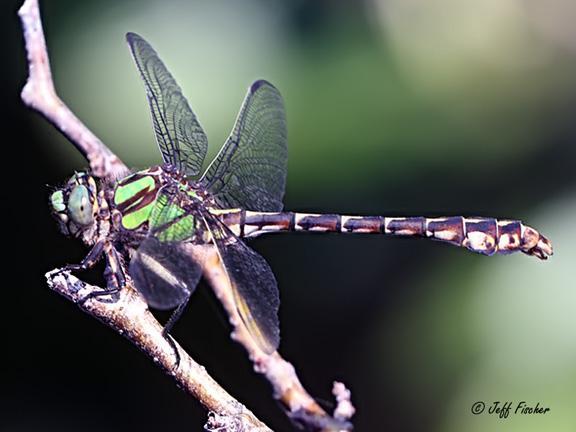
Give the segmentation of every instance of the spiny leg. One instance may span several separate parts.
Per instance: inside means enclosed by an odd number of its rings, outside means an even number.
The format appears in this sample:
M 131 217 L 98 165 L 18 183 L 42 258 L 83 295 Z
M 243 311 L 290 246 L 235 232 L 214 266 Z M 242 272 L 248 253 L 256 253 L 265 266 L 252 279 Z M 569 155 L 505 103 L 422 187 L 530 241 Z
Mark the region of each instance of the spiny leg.
M 106 242 L 103 246 L 103 252 L 106 257 L 106 266 L 104 274 L 107 288 L 102 290 L 92 292 L 81 299 L 79 303 L 82 304 L 88 300 L 96 298 L 100 301 L 106 303 L 114 303 L 118 300 L 117 295 L 126 285 L 123 262 L 114 246 L 110 242 Z M 111 299 L 104 299 L 99 297 L 111 296 Z
M 77 271 L 83 271 L 91 269 L 100 259 L 104 251 L 105 242 L 106 241 L 102 240 L 95 243 L 93 247 L 80 263 L 76 264 L 68 264 L 63 267 L 56 272 L 58 273 Z
M 68 273 L 76 271 L 84 271 L 92 268 L 100 259 L 103 253 L 105 241 L 103 240 L 95 243 L 93 247 L 80 263 L 76 264 L 68 264 L 61 268 L 54 269 L 46 275 L 50 280 L 58 276 Z
M 175 366 L 176 370 L 178 367 L 181 359 L 178 348 L 174 340 L 170 334 L 169 334 L 175 324 L 181 316 L 185 309 L 189 301 L 190 295 L 185 301 L 176 308 L 165 325 L 162 331 L 162 335 L 170 345 L 174 352 L 175 358 L 176 356 Z

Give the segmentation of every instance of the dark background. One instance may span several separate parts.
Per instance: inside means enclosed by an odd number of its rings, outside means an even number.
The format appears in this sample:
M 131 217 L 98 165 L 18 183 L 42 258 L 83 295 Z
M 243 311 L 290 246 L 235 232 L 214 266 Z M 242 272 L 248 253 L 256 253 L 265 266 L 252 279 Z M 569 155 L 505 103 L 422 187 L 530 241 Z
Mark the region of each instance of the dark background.
M 281 290 L 282 355 L 294 364 L 306 388 L 317 398 L 329 401 L 332 380 L 343 380 L 353 391 L 356 430 L 449 431 L 523 430 L 572 431 L 576 420 L 575 258 L 576 162 L 575 7 L 566 2 L 529 2 L 367 1 L 336 1 L 150 2 L 43 1 L 43 16 L 58 92 L 82 120 L 131 166 L 144 167 L 159 162 L 143 93 L 123 39 L 125 31 L 138 31 L 154 45 L 183 88 L 210 137 L 212 156 L 227 136 L 247 85 L 260 76 L 274 82 L 286 99 L 291 154 L 285 207 L 292 210 L 360 214 L 430 215 L 461 214 L 519 218 L 538 228 L 554 241 L 557 254 L 546 264 L 524 256 L 482 257 L 437 243 L 377 237 L 299 234 L 273 236 L 250 243 L 273 267 Z M 1 431 L 199 430 L 207 417 L 203 409 L 125 340 L 45 287 L 44 272 L 68 262 L 78 262 L 86 251 L 82 245 L 59 234 L 46 202 L 51 189 L 85 166 L 70 144 L 40 117 L 23 106 L 18 97 L 27 73 L 17 10 L 21 2 L 9 0 L 0 6 L 3 62 L 1 81 L 3 162 L 0 206 L 4 230 L 0 420 Z M 276 430 L 291 430 L 263 378 L 255 374 L 242 348 L 229 340 L 227 322 L 207 286 L 201 285 L 174 331 L 175 338 L 232 394 Z M 471 416 L 470 407 L 475 400 L 525 400 L 551 407 L 550 415 L 501 420 L 492 415 Z

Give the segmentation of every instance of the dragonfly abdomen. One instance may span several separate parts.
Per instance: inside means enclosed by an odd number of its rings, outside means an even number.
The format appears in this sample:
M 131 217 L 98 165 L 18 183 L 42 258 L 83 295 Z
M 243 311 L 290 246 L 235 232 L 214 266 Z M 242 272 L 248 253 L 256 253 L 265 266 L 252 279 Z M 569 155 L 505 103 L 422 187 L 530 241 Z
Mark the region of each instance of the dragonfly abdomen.
M 519 251 L 545 259 L 553 253 L 551 244 L 547 238 L 542 235 L 536 230 L 516 220 L 502 220 L 482 217 L 468 218 L 460 216 L 429 218 L 420 217 L 414 218 L 385 218 L 385 233 L 393 235 L 409 235 L 422 236 L 464 247 L 472 251 L 486 255 L 501 254 L 506 254 Z
M 365 233 L 413 237 L 424 237 L 460 246 L 484 255 L 503 254 L 519 251 L 545 259 L 552 254 L 552 247 L 549 241 L 536 230 L 516 220 L 501 220 L 481 217 L 469 218 L 457 216 L 433 218 L 419 217 L 350 216 L 334 214 L 316 214 L 289 212 L 268 213 L 239 210 L 240 211 L 223 214 L 224 222 L 232 228 L 242 237 L 255 237 L 265 233 L 285 231 Z

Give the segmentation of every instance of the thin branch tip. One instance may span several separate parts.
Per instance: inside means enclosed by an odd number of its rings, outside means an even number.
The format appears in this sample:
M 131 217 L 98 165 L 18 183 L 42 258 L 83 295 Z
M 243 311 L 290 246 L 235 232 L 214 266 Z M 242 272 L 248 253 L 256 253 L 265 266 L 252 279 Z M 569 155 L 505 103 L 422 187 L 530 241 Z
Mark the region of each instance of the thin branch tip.
M 113 153 L 79 120 L 59 97 L 54 87 L 44 33 L 41 21 L 38 0 L 25 0 L 18 13 L 21 20 L 28 63 L 28 78 L 21 92 L 21 98 L 25 104 L 41 114 L 61 132 L 88 160 L 92 174 L 101 178 L 113 179 L 129 171 L 126 165 Z

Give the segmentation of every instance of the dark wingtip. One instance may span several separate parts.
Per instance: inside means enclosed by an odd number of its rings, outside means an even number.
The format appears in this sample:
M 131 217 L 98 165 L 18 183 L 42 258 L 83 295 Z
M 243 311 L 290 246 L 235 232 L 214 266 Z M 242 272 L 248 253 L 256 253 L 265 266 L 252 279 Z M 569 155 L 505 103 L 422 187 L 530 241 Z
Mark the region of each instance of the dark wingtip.
M 276 89 L 276 87 L 266 80 L 262 79 L 259 79 L 252 83 L 252 84 L 250 87 L 250 91 L 253 92 L 257 91 L 260 87 L 267 86 L 271 87 L 275 89 Z
M 132 32 L 127 32 L 125 36 L 128 43 L 132 45 L 133 44 L 136 42 L 140 41 L 144 41 L 144 40 L 141 36 L 136 33 Z

